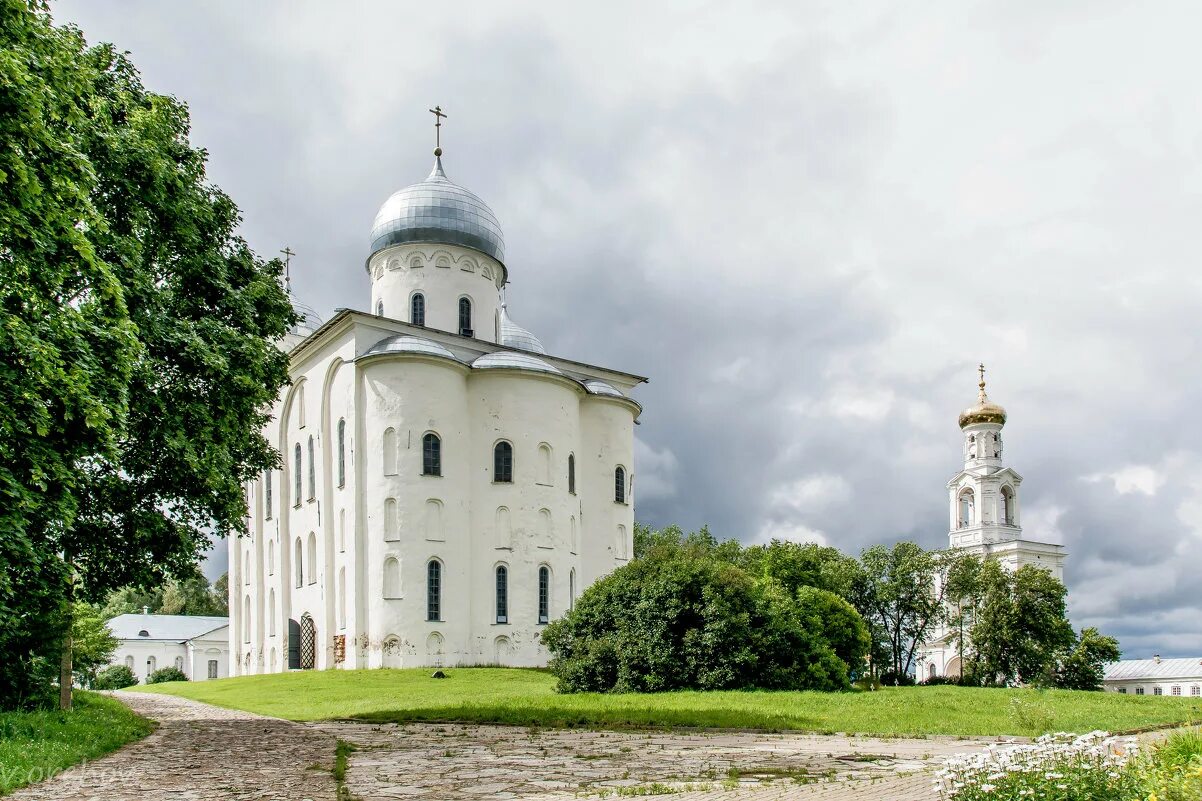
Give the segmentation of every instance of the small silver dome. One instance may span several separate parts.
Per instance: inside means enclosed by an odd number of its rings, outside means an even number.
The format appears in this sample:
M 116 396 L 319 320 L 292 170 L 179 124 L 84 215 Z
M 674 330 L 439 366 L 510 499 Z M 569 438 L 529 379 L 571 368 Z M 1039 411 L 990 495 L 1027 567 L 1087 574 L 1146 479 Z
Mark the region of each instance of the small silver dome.
M 369 356 L 387 354 L 413 354 L 439 357 L 458 361 L 452 352 L 440 344 L 424 338 L 404 335 L 394 335 L 378 341 L 362 355 Z
M 589 393 L 595 395 L 603 395 L 624 398 L 625 396 L 618 390 L 611 385 L 605 382 L 597 380 L 589 380 L 584 382 L 584 386 Z
M 562 375 L 560 371 L 546 362 L 533 356 L 523 353 L 504 351 L 492 352 L 476 359 L 472 364 L 473 369 L 518 369 Z
M 514 322 L 508 317 L 506 304 L 502 304 L 500 320 L 500 344 L 506 347 L 516 348 L 541 354 L 546 354 L 547 352 L 541 341 L 530 332 Z
M 448 180 L 438 156 L 432 171 L 425 181 L 399 190 L 386 200 L 377 213 L 371 232 L 371 256 L 390 245 L 413 242 L 449 244 L 474 249 L 504 264 L 504 242 L 501 227 L 490 207 L 475 194 Z
M 288 333 L 306 338 L 317 331 L 323 324 L 321 317 L 314 311 L 312 307 L 289 294 L 290 299 L 293 310 L 301 319 Z

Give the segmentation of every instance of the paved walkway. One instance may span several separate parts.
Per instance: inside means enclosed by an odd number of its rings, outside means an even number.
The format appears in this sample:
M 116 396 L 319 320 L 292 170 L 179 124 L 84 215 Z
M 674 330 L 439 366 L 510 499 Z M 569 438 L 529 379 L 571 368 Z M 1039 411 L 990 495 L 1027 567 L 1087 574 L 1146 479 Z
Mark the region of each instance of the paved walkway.
M 414 801 L 484 801 L 488 799 L 519 799 L 523 801 L 563 801 L 574 798 L 660 794 L 664 801 L 778 801 L 819 798 L 831 801 L 933 801 L 929 769 L 948 754 L 975 751 L 996 740 L 937 737 L 925 739 L 896 739 L 756 733 L 649 733 L 570 730 L 538 730 L 515 727 L 438 724 L 379 725 L 348 722 L 322 722 L 309 727 L 356 745 L 347 774 L 347 788 L 352 796 L 366 800 L 407 799 Z
M 122 692 L 115 695 L 135 711 L 160 723 L 155 733 L 101 759 L 71 769 L 46 782 L 16 791 L 8 798 L 31 801 L 332 801 L 336 796 L 336 786 L 331 773 L 335 743 L 332 737 L 318 730 L 284 721 L 220 708 L 166 695 Z

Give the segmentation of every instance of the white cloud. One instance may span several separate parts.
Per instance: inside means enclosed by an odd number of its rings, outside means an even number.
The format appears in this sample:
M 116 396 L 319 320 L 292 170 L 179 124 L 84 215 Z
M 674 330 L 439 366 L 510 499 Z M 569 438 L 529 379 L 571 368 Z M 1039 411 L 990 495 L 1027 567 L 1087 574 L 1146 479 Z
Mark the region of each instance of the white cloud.
M 777 488 L 771 494 L 771 503 L 774 508 L 791 510 L 798 513 L 810 513 L 826 510 L 833 506 L 842 506 L 851 499 L 853 491 L 851 486 L 842 476 L 830 474 L 813 474 L 799 479 Z
M 1148 496 L 1154 496 L 1159 488 L 1163 485 L 1166 479 L 1165 475 L 1149 465 L 1129 465 L 1116 471 L 1105 473 L 1096 473 L 1085 477 L 1085 481 L 1094 482 L 1109 481 L 1113 483 L 1115 491 L 1121 495 L 1138 492 Z
M 767 523 L 759 530 L 753 540 L 751 544 L 766 544 L 774 540 L 780 540 L 797 543 L 815 543 L 821 545 L 828 545 L 827 536 L 821 531 L 797 523 Z
M 676 494 L 676 476 L 678 465 L 676 457 L 667 447 L 657 450 L 647 445 L 640 437 L 636 436 L 634 442 L 635 464 L 637 488 L 636 499 L 641 500 L 652 500 L 670 498 Z

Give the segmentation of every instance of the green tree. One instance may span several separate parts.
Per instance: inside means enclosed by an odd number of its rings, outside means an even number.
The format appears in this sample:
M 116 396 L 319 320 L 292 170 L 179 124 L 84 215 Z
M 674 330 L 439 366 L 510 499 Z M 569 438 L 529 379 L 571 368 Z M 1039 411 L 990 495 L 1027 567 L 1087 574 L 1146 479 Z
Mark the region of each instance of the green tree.
M 795 593 L 800 587 L 812 587 L 833 592 L 845 598 L 852 598 L 854 585 L 858 571 L 854 558 L 846 556 L 835 548 L 811 543 L 796 543 L 774 539 L 768 544 L 748 547 L 740 554 L 738 563 L 751 574 L 780 583 L 787 591 Z
M 561 691 L 646 692 L 686 689 L 774 688 L 779 689 L 842 689 L 848 687 L 848 668 L 811 619 L 817 604 L 804 608 L 778 585 L 758 581 L 738 567 L 710 554 L 679 547 L 652 547 L 645 554 L 589 587 L 566 616 L 548 626 L 540 639 L 553 655 L 550 665 Z
M 100 612 L 95 606 L 85 603 L 76 603 L 72 616 L 73 668 L 76 680 L 81 686 L 90 687 L 94 684 L 98 670 L 108 666 L 118 645 Z
M 270 404 L 287 381 L 287 357 L 273 345 L 296 319 L 278 281 L 281 265 L 259 260 L 235 234 L 239 213 L 230 199 L 205 180 L 205 152 L 190 145 L 188 113 L 180 101 L 145 91 L 131 62 L 107 44 L 88 48 L 78 30 L 53 27 L 43 6 L 2 0 L 0 65 L 0 293 L 0 485 L 8 501 L 0 512 L 0 676 L 0 705 L 20 704 L 45 689 L 46 663 L 62 651 L 62 673 L 70 676 L 70 612 L 76 587 L 84 600 L 98 600 L 117 586 L 158 586 L 166 575 L 182 575 L 217 538 L 238 535 L 244 526 L 242 484 L 279 460 L 260 433 Z M 69 704 L 70 681 L 64 681 L 64 704 Z
M 879 641 L 887 657 L 889 669 L 896 683 L 911 672 L 918 647 L 927 640 L 934 629 L 943 619 L 946 584 L 938 580 L 946 568 L 948 556 L 924 550 L 914 543 L 900 542 L 890 548 L 880 545 L 867 548 L 860 557 L 861 571 L 852 581 L 853 604 L 869 624 L 872 633 Z
M 1055 686 L 1062 689 L 1091 690 L 1102 690 L 1106 664 L 1120 660 L 1121 652 L 1116 638 L 1103 635 L 1095 628 L 1087 627 L 1082 630 L 1071 647 L 1063 652 L 1059 657 L 1054 680 Z
M 140 613 L 146 608 L 151 614 L 204 615 L 222 616 L 228 614 L 228 585 L 219 589 L 216 584 L 210 584 L 198 568 L 192 567 L 181 577 L 171 576 L 161 585 L 149 590 L 127 587 L 112 591 L 107 597 L 102 612 L 106 620 L 121 614 Z
M 969 634 L 972 656 L 967 665 L 967 677 L 976 684 L 1012 684 L 1019 681 L 1035 682 L 1051 675 L 1057 654 L 1070 646 L 1074 638 L 1072 629 L 1066 618 L 1065 589 L 1063 584 L 1046 570 L 1028 564 L 1011 573 L 994 560 L 986 560 L 980 571 L 980 601 Z

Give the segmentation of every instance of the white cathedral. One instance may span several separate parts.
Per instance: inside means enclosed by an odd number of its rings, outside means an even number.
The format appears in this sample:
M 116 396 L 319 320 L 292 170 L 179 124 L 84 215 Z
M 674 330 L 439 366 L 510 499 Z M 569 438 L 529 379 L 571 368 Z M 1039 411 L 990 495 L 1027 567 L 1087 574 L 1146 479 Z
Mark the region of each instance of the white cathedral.
M 963 466 L 947 483 L 949 506 L 949 547 L 996 560 L 1004 567 L 1012 571 L 1026 565 L 1033 565 L 1047 570 L 1062 581 L 1066 551 L 1062 545 L 1025 539 L 1021 524 L 1019 494 L 1022 476 L 1003 463 L 1002 429 L 1007 419 L 1005 409 L 987 397 L 983 366 L 981 364 L 977 403 L 961 412 L 958 421 L 964 437 Z M 953 632 L 941 626 L 923 647 L 919 659 L 919 680 L 939 676 L 958 677 L 961 673 L 960 647 L 952 639 Z
M 375 218 L 366 266 L 371 282 L 370 313 L 344 309 L 319 327 L 315 315 L 286 338 L 292 383 L 277 400 L 264 435 L 283 456 L 283 470 L 270 471 L 247 487 L 250 536 L 230 539 L 230 647 L 232 675 L 303 669 L 464 665 L 543 666 L 549 657 L 539 643 L 542 626 L 569 610 L 582 590 L 633 556 L 633 429 L 642 408 L 628 393 L 646 378 L 549 355 L 538 339 L 509 319 L 501 295 L 508 279 L 502 231 L 493 212 L 478 196 L 447 179 L 438 147 L 430 176 L 389 196 Z

